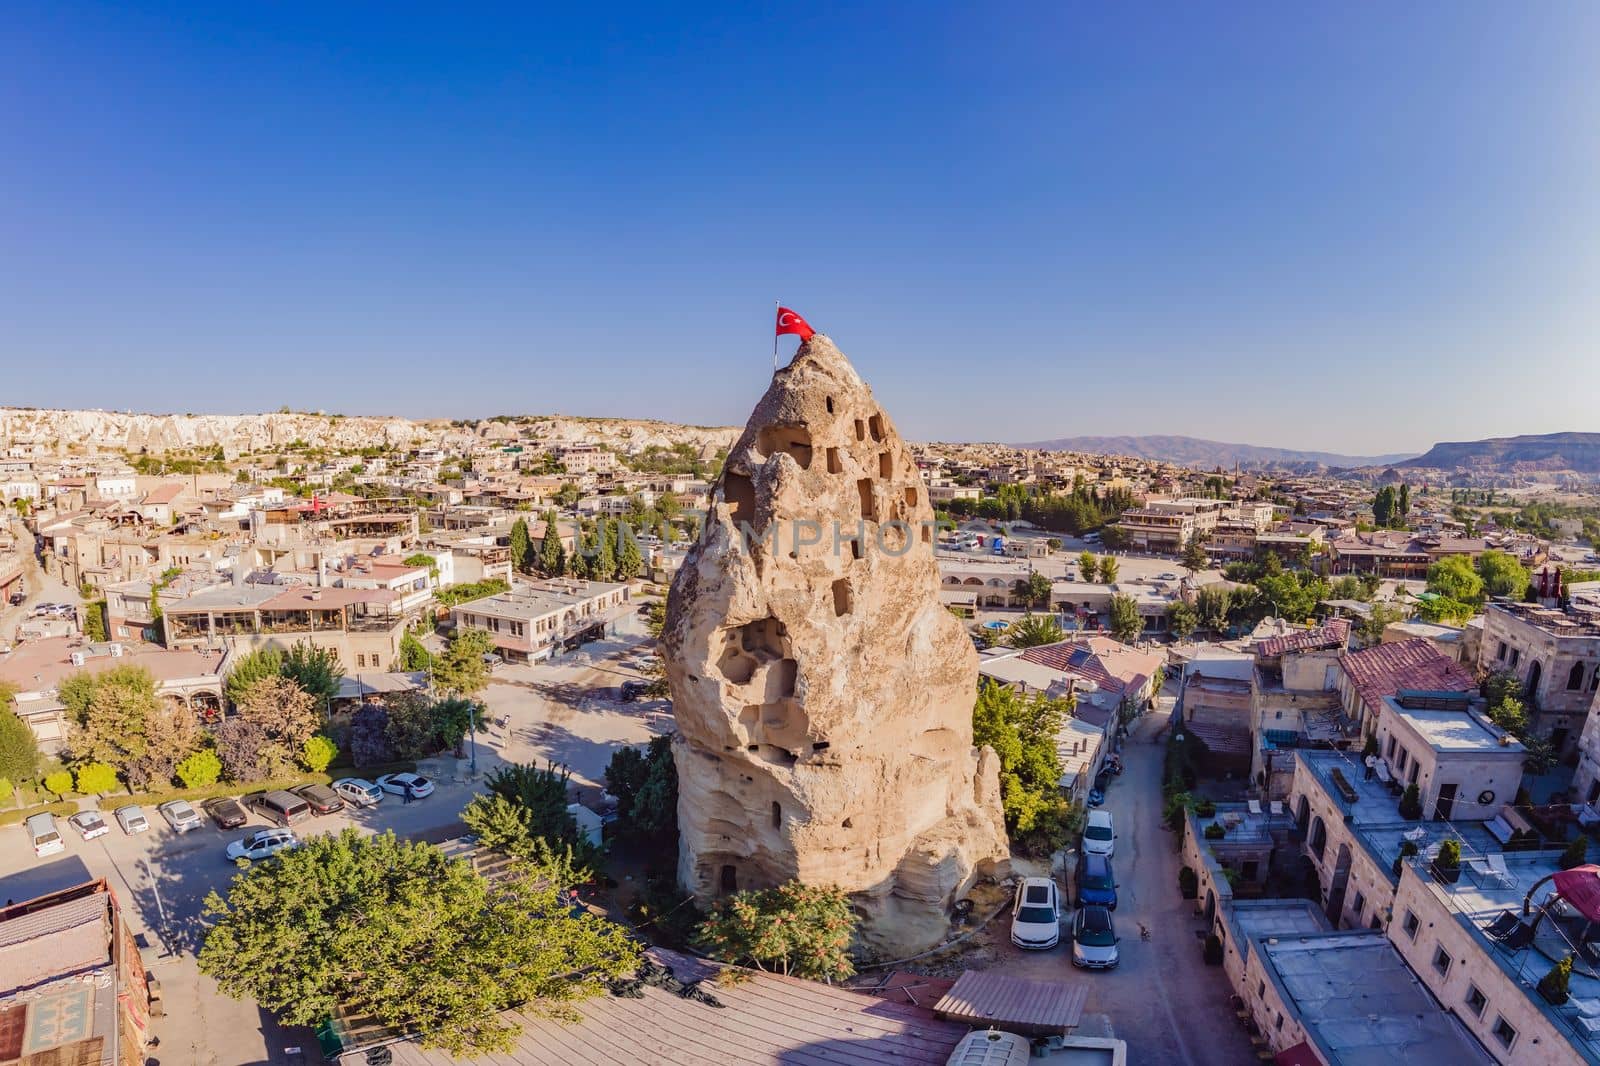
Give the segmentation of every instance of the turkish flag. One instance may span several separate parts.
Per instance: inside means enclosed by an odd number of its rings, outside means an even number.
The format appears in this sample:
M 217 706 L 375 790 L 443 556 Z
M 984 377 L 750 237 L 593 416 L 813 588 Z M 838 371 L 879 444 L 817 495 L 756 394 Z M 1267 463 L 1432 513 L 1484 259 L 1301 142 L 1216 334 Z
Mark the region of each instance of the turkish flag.
M 815 332 L 803 318 L 795 312 L 786 308 L 779 307 L 777 311 L 775 335 L 794 334 L 799 336 L 803 342 L 810 340 Z

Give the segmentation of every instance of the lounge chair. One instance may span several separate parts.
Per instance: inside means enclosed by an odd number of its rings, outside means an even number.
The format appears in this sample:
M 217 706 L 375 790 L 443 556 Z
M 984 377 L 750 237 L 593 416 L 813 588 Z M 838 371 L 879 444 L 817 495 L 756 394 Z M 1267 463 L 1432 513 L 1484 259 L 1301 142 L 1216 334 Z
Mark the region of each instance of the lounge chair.
M 1483 860 L 1489 870 L 1492 877 L 1505 887 L 1515 887 L 1517 881 L 1509 872 L 1502 854 L 1498 853 L 1491 853 L 1483 856 Z
M 1284 815 L 1285 811 L 1284 805 L 1282 801 L 1270 801 L 1269 808 L 1270 812 L 1273 817 L 1279 817 Z
M 1600 998 L 1590 998 L 1588 999 L 1575 997 L 1568 1000 L 1568 1004 L 1578 1016 L 1586 1018 L 1600 1018 Z
M 1248 810 L 1253 815 L 1260 815 L 1263 813 L 1259 799 L 1250 799 L 1247 803 Z
M 1592 1039 L 1600 1035 L 1600 1018 L 1579 1015 L 1573 1019 L 1574 1024 Z
M 1494 921 L 1483 930 L 1491 939 L 1500 940 L 1514 931 L 1521 923 L 1520 919 L 1514 911 L 1506 910 L 1496 917 Z
M 1498 939 L 1500 944 L 1509 951 L 1513 952 L 1521 950 L 1529 946 L 1534 940 L 1534 927 L 1519 921 L 1515 929 L 1505 936 Z

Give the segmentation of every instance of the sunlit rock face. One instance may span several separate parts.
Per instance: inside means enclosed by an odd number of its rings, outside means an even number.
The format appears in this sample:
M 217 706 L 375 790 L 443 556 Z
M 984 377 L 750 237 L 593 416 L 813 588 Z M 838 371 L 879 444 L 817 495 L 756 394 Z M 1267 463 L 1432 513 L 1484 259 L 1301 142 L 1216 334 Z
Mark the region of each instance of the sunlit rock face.
M 725 463 L 701 535 L 671 587 L 663 642 L 677 725 L 681 883 L 702 900 L 789 880 L 836 884 L 853 893 L 868 947 L 891 955 L 936 944 L 947 929 L 947 906 L 1007 856 L 995 753 L 972 748 L 971 718 L 977 679 L 977 656 L 961 625 L 940 603 L 931 507 L 908 449 L 855 370 L 828 338 L 820 334 L 804 344 L 791 364 L 777 373 Z

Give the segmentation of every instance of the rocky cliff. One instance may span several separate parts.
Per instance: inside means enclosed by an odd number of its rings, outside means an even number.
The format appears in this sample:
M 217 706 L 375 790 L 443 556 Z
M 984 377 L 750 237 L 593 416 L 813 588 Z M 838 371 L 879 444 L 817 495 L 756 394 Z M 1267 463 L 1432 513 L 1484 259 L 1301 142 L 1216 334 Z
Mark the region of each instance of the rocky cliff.
M 680 881 L 702 899 L 792 879 L 840 885 L 854 895 L 866 944 L 885 953 L 908 953 L 936 943 L 948 928 L 947 908 L 975 879 L 1007 858 L 995 754 L 972 746 L 971 717 L 977 681 L 977 657 L 959 622 L 941 605 L 931 536 L 933 515 L 908 449 L 853 368 L 827 338 L 818 334 L 777 374 L 729 455 L 699 540 L 675 578 L 662 641 L 679 733 L 674 748 L 680 783 Z
M 1465 442 L 1446 442 L 1437 444 L 1424 455 L 1396 465 L 1402 467 L 1504 473 L 1529 473 L 1539 471 L 1571 471 L 1581 473 L 1600 473 L 1600 433 L 1564 432 L 1544 435 L 1530 435 Z
M 205 414 L 149 414 L 100 411 L 0 408 L 0 446 L 46 444 L 53 451 L 86 452 L 95 450 L 160 452 L 221 447 L 230 455 L 272 450 L 297 440 L 329 449 L 392 448 L 470 443 L 474 439 L 528 439 L 553 442 L 593 442 L 629 451 L 687 443 L 697 448 L 726 448 L 738 434 L 737 428 L 687 426 L 649 420 L 586 418 L 563 416 L 521 416 L 513 419 L 458 422 L 378 416 L 346 416 L 288 412 L 229 415 Z

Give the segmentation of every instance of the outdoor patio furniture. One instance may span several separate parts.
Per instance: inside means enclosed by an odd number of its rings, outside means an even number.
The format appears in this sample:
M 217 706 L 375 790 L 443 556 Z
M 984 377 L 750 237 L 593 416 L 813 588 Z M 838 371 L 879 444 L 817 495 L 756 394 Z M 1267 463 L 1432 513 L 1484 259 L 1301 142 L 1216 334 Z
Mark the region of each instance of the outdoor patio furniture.
M 1247 805 L 1248 809 L 1251 814 L 1260 816 L 1263 813 L 1259 799 L 1249 799 Z
M 1503 937 L 1498 938 L 1500 945 L 1512 952 L 1521 950 L 1529 946 L 1534 940 L 1534 927 L 1519 921 L 1515 929 Z
M 1506 865 L 1503 855 L 1496 853 L 1484 855 L 1483 860 L 1490 872 L 1491 877 L 1504 887 L 1515 887 L 1517 881 L 1510 873 Z
M 1520 919 L 1514 911 L 1508 910 L 1501 912 L 1490 925 L 1486 926 L 1484 932 L 1493 939 L 1499 940 L 1510 934 L 1521 924 Z
M 1575 1025 L 1580 1029 L 1591 1039 L 1600 1036 L 1600 1017 L 1590 1017 L 1579 1015 L 1573 1019 Z
M 1584 998 L 1574 997 L 1568 1000 L 1568 1005 L 1572 1007 L 1577 1015 L 1587 1018 L 1600 1018 L 1600 998 Z
M 1270 814 L 1274 817 L 1282 817 L 1285 813 L 1285 809 L 1282 801 L 1271 801 L 1269 805 Z

